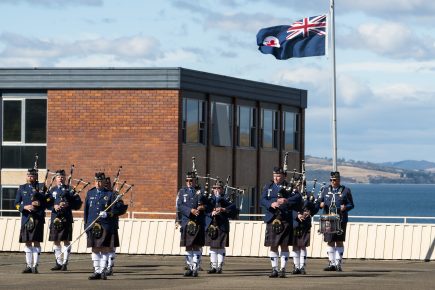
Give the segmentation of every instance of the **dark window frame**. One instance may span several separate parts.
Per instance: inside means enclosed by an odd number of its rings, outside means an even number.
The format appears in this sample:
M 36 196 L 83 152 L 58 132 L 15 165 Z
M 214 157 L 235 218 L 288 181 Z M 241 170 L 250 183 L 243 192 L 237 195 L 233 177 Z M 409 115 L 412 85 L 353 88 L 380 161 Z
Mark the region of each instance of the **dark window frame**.
M 283 111 L 282 114 L 282 146 L 285 151 L 292 152 L 299 152 L 300 150 L 301 141 L 300 143 L 301 126 L 300 113 L 291 111 Z M 288 132 L 287 124 L 287 116 L 289 115 L 291 114 L 293 115 L 291 132 Z M 287 138 L 286 137 L 291 135 L 293 140 L 292 146 L 293 147 L 289 148 L 290 143 L 289 145 Z
M 48 109 L 48 102 L 46 94 L 4 94 L 2 97 L 2 129 L 1 168 L 14 169 L 22 169 L 31 167 L 34 162 L 33 156 L 38 152 L 39 158 L 40 168 L 46 168 L 46 153 L 48 130 L 47 131 Z M 4 111 L 6 102 L 20 102 L 20 138 L 12 141 L 4 141 L 5 119 Z M 41 111 L 41 108 L 33 112 L 32 108 L 40 106 L 46 111 Z M 40 142 L 32 142 L 29 138 L 34 140 L 40 138 Z M 39 130 L 39 133 L 33 135 L 33 130 Z M 31 102 L 41 100 L 45 102 L 37 102 L 32 104 Z M 38 115 L 46 120 L 35 118 Z M 39 126 L 31 127 L 39 122 Z M 34 114 L 29 117 L 33 113 Z
M 16 193 L 18 186 L 1 185 L 0 196 L 0 216 L 19 216 L 20 214 L 16 209 L 14 206 Z M 5 189 L 14 191 L 14 194 L 10 197 L 12 198 L 5 199 L 4 196 L 5 195 L 4 192 Z M 5 200 L 10 201 L 11 205 L 11 207 L 9 208 L 5 208 Z M 5 212 L 2 210 L 16 210 L 13 212 Z
M 182 142 L 185 144 L 197 144 L 206 145 L 207 140 L 207 136 L 206 132 L 207 128 L 207 102 L 204 100 L 188 97 L 183 97 L 182 100 L 182 132 Z M 196 133 L 195 131 L 196 140 L 192 141 L 193 140 L 188 140 L 188 134 L 189 128 L 187 128 L 188 124 L 188 119 L 192 116 L 188 116 L 188 106 L 189 102 L 196 102 L 196 116 L 192 119 L 196 119 Z
M 256 107 L 248 105 L 237 105 L 236 132 L 236 143 L 237 147 L 244 148 L 257 148 L 257 138 L 258 118 L 257 113 L 258 111 Z M 247 138 L 249 144 L 242 144 L 241 139 L 241 110 L 248 109 L 249 111 L 249 119 L 247 123 L 249 124 L 249 128 L 246 129 L 249 135 Z M 245 121 L 247 120 L 242 120 Z
M 263 108 L 261 110 L 261 139 L 260 137 L 261 147 L 264 149 L 278 149 L 279 124 L 279 111 L 275 109 Z M 265 138 L 266 137 L 265 130 L 265 111 L 267 111 L 271 113 L 271 124 L 269 124 L 271 129 L 271 143 L 270 141 L 271 146 L 266 145 Z

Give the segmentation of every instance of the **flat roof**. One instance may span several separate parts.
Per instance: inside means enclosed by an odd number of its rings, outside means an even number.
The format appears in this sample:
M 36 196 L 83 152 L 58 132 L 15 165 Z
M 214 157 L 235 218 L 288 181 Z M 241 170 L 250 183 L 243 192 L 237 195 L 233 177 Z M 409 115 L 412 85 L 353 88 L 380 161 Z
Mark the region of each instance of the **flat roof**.
M 35 90 L 66 89 L 173 89 L 200 92 L 225 96 L 234 96 L 258 101 L 275 103 L 307 108 L 307 91 L 299 89 L 254 81 L 205 72 L 177 67 L 173 68 L 0 68 L 0 89 L 2 93 Z

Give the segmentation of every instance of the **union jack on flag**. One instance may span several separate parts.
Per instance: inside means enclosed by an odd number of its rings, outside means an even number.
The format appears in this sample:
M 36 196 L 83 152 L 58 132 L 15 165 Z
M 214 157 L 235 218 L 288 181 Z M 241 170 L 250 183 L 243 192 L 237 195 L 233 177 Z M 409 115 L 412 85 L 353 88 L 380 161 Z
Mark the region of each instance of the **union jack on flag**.
M 295 22 L 288 28 L 287 32 L 288 34 L 286 38 L 288 40 L 292 39 L 299 36 L 306 37 L 313 33 L 319 35 L 326 35 L 326 15 L 319 15 L 321 16 L 307 17 L 302 19 Z
M 257 44 L 261 52 L 265 54 L 273 54 L 278 59 L 286 59 L 294 57 L 304 57 L 325 55 L 327 16 L 325 15 L 321 15 L 319 16 L 307 17 L 297 21 L 290 25 L 280 25 L 261 29 L 257 34 Z

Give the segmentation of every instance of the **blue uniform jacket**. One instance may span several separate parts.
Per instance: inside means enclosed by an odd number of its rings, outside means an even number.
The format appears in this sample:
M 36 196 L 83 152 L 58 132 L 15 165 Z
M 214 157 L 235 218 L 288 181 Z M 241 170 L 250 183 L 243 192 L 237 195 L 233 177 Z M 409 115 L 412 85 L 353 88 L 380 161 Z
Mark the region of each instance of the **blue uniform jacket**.
M 209 202 L 207 198 L 203 195 L 201 191 L 197 191 L 196 189 L 184 187 L 185 188 L 180 189 L 177 196 L 177 209 L 181 216 L 181 226 L 184 227 L 190 220 L 194 221 L 199 224 L 205 226 L 205 216 L 206 212 L 210 210 Z M 198 216 L 191 214 L 191 209 L 196 208 L 201 204 L 206 207 L 205 211 L 201 211 Z
M 279 213 L 283 221 L 285 220 L 292 224 L 293 216 L 293 210 L 299 211 L 301 207 L 302 198 L 299 192 L 288 192 L 287 203 L 280 205 L 279 210 L 271 207 L 272 203 L 277 201 L 279 193 L 283 186 L 287 188 L 288 184 L 285 180 L 282 184 L 278 185 L 272 182 L 267 184 L 264 188 L 262 192 L 261 199 L 261 204 L 265 209 L 264 222 L 268 223 L 275 219 Z
M 45 211 L 47 203 L 51 203 L 51 198 L 43 193 L 44 183 L 39 184 L 37 189 L 36 184 L 31 184 L 27 183 L 27 184 L 20 185 L 17 191 L 15 202 L 15 206 L 22 214 L 21 225 L 25 225 L 31 216 L 35 219 L 38 219 L 40 222 L 45 223 Z M 31 202 L 37 200 L 41 204 L 33 211 L 24 210 L 24 206 L 33 204 Z
M 342 185 L 338 188 L 333 189 L 332 186 L 325 187 L 322 191 L 318 202 L 324 202 L 324 206 L 323 210 L 324 214 L 329 214 L 329 211 L 333 197 L 335 192 L 335 202 L 337 210 L 337 214 L 339 214 L 343 222 L 348 222 L 348 211 L 353 210 L 354 206 L 351 190 L 347 187 Z M 346 209 L 343 213 L 340 209 L 342 204 L 345 205 Z
M 116 198 L 116 194 L 110 191 L 105 188 L 98 190 L 94 187 L 88 191 L 86 196 L 84 210 L 84 228 L 86 229 L 92 222 L 96 220 L 102 210 L 103 211 L 110 205 L 114 202 Z M 100 218 L 98 221 L 105 230 L 109 232 L 115 232 L 117 225 L 116 221 L 118 213 L 117 211 L 117 207 L 112 206 L 107 212 L 107 218 Z
M 219 229 L 225 232 L 229 232 L 230 230 L 229 217 L 235 214 L 237 210 L 235 203 L 231 203 L 229 200 L 222 196 L 217 196 L 213 195 L 210 199 L 210 206 L 211 210 L 206 213 L 206 229 L 213 221 L 212 212 L 214 208 L 220 207 L 225 208 L 225 212 L 223 212 L 215 216 L 216 225 L 220 228 Z
M 72 223 L 73 219 L 72 210 L 79 209 L 82 203 L 81 199 L 79 195 L 75 195 L 75 193 L 70 187 L 66 185 L 56 186 L 52 188 L 48 194 L 51 198 L 52 202 L 46 207 L 51 210 L 51 223 L 56 218 L 64 218 L 66 222 Z M 58 211 L 55 212 L 54 205 L 59 205 L 61 201 L 62 202 L 68 202 L 69 206 Z

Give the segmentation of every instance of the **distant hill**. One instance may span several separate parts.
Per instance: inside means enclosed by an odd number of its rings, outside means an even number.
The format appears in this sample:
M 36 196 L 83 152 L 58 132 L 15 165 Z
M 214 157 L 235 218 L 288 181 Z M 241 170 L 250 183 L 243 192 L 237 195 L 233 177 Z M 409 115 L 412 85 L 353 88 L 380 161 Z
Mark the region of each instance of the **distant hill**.
M 374 163 L 341 159 L 337 159 L 337 166 L 344 182 L 361 183 L 398 183 L 421 184 L 435 183 L 435 163 L 427 161 L 415 161 L 409 160 L 391 163 Z M 328 158 L 322 158 L 310 156 L 306 156 L 305 162 L 306 162 L 307 179 L 310 180 L 316 179 L 321 182 L 329 180 L 330 172 L 332 168 L 332 159 Z
M 402 161 L 396 162 L 391 162 L 379 163 L 382 165 L 390 167 L 394 167 L 399 168 L 411 170 L 429 170 L 433 171 L 435 168 L 435 163 L 423 160 L 418 161 L 412 160 L 406 160 Z

